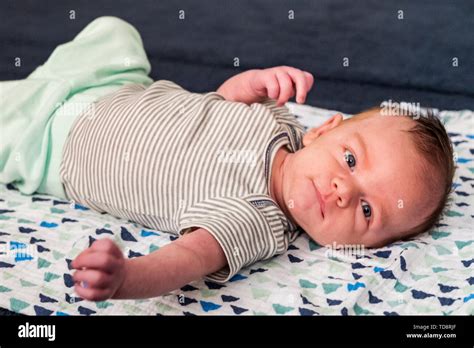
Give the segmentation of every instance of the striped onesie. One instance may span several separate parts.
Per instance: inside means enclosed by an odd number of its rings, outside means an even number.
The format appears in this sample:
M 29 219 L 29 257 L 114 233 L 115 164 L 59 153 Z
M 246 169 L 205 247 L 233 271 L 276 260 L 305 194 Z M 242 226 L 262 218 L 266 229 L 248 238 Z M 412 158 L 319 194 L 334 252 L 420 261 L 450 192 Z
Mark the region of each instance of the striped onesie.
M 76 119 L 65 142 L 60 169 L 60 177 L 68 198 L 99 212 L 106 212 L 141 224 L 149 228 L 182 235 L 200 227 L 208 230 L 219 243 L 227 257 L 228 266 L 206 277 L 211 280 L 225 283 L 243 267 L 286 251 L 289 243 L 298 236 L 300 229 L 289 220 L 269 194 L 271 165 L 278 148 L 286 145 L 289 151 L 294 152 L 301 148 L 304 129 L 286 107 L 277 107 L 274 101 L 269 99 L 249 106 L 243 103 L 227 101 L 216 92 L 202 94 L 189 92 L 171 81 L 160 80 L 147 87 L 137 84 L 128 85 L 98 101 Z

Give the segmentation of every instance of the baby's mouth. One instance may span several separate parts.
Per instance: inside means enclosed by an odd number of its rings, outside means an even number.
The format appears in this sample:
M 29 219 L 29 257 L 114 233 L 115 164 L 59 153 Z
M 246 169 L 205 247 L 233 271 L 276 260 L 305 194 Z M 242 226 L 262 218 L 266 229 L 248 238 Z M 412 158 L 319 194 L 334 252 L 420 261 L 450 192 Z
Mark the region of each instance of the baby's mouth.
M 321 214 L 324 220 L 325 214 L 325 203 L 319 191 L 315 182 L 313 182 L 313 184 L 315 189 L 316 195 L 320 209 Z

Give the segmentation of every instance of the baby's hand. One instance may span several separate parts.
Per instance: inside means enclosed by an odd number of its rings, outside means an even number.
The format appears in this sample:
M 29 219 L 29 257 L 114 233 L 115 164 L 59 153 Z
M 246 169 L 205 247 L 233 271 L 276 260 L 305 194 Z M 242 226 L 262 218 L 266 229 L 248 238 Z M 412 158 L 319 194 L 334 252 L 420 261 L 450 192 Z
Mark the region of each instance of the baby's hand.
M 278 99 L 277 104 L 279 106 L 283 105 L 296 94 L 296 99 L 297 103 L 304 103 L 308 92 L 312 87 L 314 80 L 313 76 L 308 72 L 287 66 L 281 66 L 272 68 L 260 70 L 254 70 L 253 78 L 250 79 L 250 86 L 258 96 L 264 97 L 268 97 L 272 99 Z
M 78 269 L 73 276 L 75 283 L 75 291 L 82 298 L 93 301 L 102 301 L 110 298 L 114 295 L 121 285 L 125 276 L 125 260 L 120 250 L 116 244 L 109 239 L 102 239 L 93 243 L 91 247 L 85 250 L 76 257 L 71 264 L 74 269 Z

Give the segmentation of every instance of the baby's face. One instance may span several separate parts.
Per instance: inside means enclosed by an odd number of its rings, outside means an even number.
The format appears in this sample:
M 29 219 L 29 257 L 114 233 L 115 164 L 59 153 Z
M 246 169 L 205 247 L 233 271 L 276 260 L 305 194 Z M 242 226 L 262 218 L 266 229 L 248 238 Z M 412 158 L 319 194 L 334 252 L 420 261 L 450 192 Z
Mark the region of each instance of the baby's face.
M 338 244 L 357 244 L 366 247 L 377 247 L 399 238 L 405 233 L 419 224 L 435 208 L 425 187 L 420 170 L 421 157 L 416 151 L 409 134 L 401 130 L 410 128 L 413 121 L 404 117 L 390 116 L 383 116 L 375 114 L 345 122 L 340 115 L 336 115 L 320 127 L 311 129 L 303 138 L 304 148 L 296 152 L 284 166 L 283 199 L 294 221 L 307 232 L 311 238 L 321 245 Z

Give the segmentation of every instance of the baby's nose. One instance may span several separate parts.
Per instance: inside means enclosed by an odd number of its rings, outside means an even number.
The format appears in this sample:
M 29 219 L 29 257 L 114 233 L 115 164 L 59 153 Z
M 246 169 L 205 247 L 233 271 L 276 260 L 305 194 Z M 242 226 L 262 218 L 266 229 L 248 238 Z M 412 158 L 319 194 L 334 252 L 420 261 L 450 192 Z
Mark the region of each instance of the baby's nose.
M 335 178 L 333 181 L 332 185 L 337 198 L 337 204 L 342 208 L 350 205 L 352 201 L 356 195 L 355 185 L 349 180 L 344 180 Z

